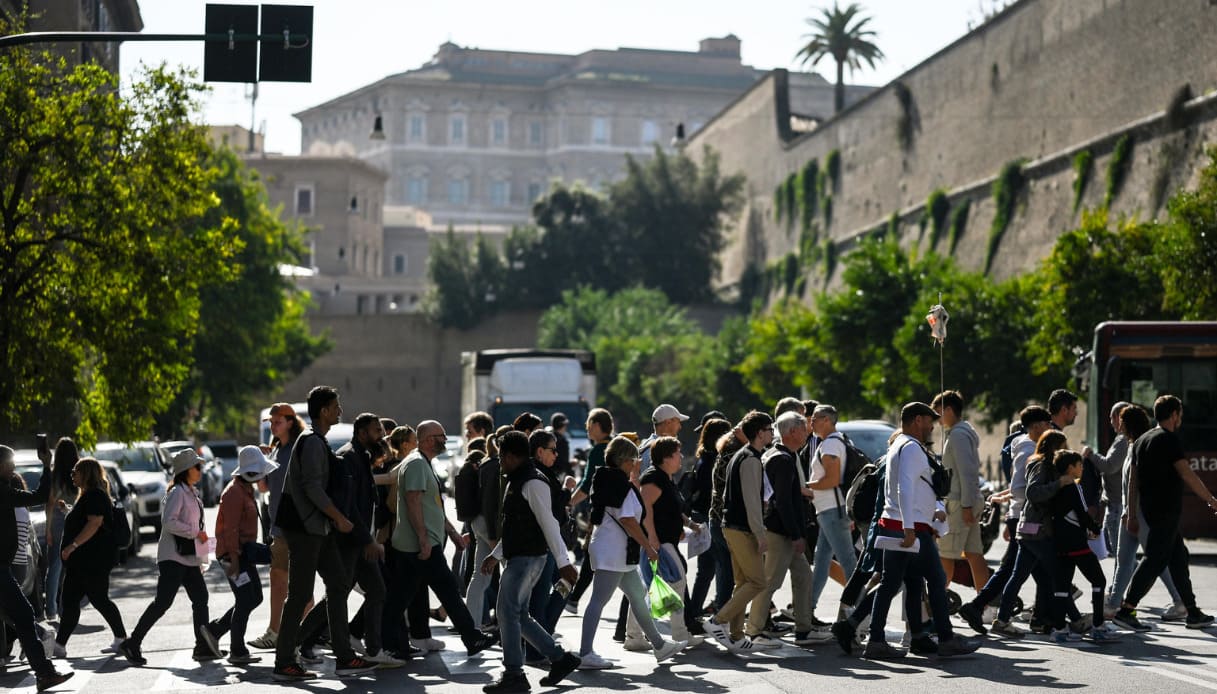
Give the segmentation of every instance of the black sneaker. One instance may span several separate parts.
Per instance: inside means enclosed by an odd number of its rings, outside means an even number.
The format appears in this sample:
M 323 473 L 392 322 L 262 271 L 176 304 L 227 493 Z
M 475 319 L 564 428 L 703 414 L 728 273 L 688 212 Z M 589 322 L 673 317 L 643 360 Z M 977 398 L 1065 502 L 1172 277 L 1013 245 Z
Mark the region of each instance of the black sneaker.
M 981 635 L 985 635 L 988 630 L 984 624 L 982 610 L 971 603 L 965 603 L 959 609 L 957 613 L 975 632 Z
M 482 687 L 483 692 L 495 694 L 522 694 L 530 691 L 530 685 L 526 676 L 523 672 L 516 672 L 514 673 L 505 673 L 496 681 Z
M 211 652 L 213 657 L 217 658 L 221 657 L 221 650 L 219 644 L 218 637 L 213 629 L 211 624 L 207 623 L 199 627 L 198 634 L 202 642 Z
M 573 653 L 567 652 L 559 659 L 553 663 L 548 674 L 541 679 L 540 683 L 544 686 L 550 687 L 558 685 L 564 678 L 579 667 L 581 663 L 581 659 Z
M 980 640 L 956 636 L 950 640 L 939 643 L 937 649 L 937 655 L 940 657 L 946 657 L 961 656 L 973 653 L 980 647 Z
M 939 645 L 928 635 L 923 634 L 911 640 L 910 645 L 910 650 L 914 655 L 925 656 L 936 655 L 939 651 Z
M 336 676 L 341 678 L 356 676 L 370 672 L 379 666 L 375 663 L 370 662 L 360 657 L 356 656 L 344 661 L 340 661 L 336 664 L 335 671 Z
M 223 658 L 227 655 L 227 652 L 222 650 L 215 652 L 206 644 L 198 644 L 193 648 L 192 657 L 195 661 L 201 662 L 205 662 Z
M 36 691 L 41 692 L 53 688 L 65 682 L 74 676 L 75 672 L 73 671 L 62 673 L 53 669 L 50 671 L 36 676 Z
M 906 654 L 903 650 L 893 647 L 885 641 L 880 639 L 871 639 L 867 644 L 862 656 L 867 659 L 880 660 L 892 660 L 904 658 Z
M 148 662 L 142 655 L 140 645 L 131 639 L 127 639 L 118 645 L 117 652 L 125 658 L 131 665 L 142 666 Z
M 815 617 L 813 613 L 810 621 L 812 628 L 818 630 L 825 630 L 829 629 L 832 625 L 828 622 L 824 622 Z
M 1137 632 L 1146 632 L 1150 631 L 1150 627 L 1142 622 L 1137 618 L 1135 609 L 1130 609 L 1121 607 L 1114 616 L 1111 621 L 1121 627 Z
M 483 633 L 466 642 L 467 655 L 471 657 L 493 646 L 497 643 L 497 637 Z
M 1214 624 L 1214 617 L 1204 613 L 1197 608 L 1194 608 L 1189 610 L 1185 623 L 1187 628 L 1192 629 L 1202 629 L 1210 627 Z
M 312 679 L 316 678 L 316 674 L 305 669 L 297 663 L 292 663 L 285 666 L 277 666 L 273 669 L 272 678 L 277 681 L 299 681 Z
M 703 623 L 698 620 L 692 620 L 687 626 L 689 633 L 693 635 L 700 635 L 704 636 L 706 633 Z
M 843 620 L 832 624 L 831 631 L 838 644 L 847 655 L 852 655 L 853 651 L 853 643 L 856 633 L 856 628 L 854 624 L 848 620 Z

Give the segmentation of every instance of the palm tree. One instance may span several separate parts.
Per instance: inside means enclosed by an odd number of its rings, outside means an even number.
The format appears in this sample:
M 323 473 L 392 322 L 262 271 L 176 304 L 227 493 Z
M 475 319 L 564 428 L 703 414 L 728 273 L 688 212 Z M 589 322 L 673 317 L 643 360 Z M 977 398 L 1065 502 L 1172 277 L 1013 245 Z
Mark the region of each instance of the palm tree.
M 882 51 L 872 40 L 878 35 L 867 27 L 872 17 L 861 17 L 862 8 L 856 3 L 850 3 L 843 11 L 835 1 L 832 9 L 822 9 L 820 17 L 812 17 L 805 21 L 815 30 L 803 37 L 809 42 L 796 54 L 796 58 L 802 57 L 802 64 L 810 63 L 814 68 L 824 56 L 830 56 L 836 61 L 835 112 L 840 112 L 845 106 L 844 69 L 847 64 L 852 71 L 860 69 L 863 62 L 873 69 L 875 62 L 884 58 Z

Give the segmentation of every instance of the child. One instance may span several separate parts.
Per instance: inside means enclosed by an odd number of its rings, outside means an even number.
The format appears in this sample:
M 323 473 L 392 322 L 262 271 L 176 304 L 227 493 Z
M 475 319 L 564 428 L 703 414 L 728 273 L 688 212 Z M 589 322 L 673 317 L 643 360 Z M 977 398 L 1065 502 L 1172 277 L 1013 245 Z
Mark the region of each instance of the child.
M 1070 633 L 1065 623 L 1066 604 L 1071 598 L 1072 584 L 1075 568 L 1081 571 L 1091 584 L 1094 625 L 1089 634 L 1093 642 L 1102 643 L 1118 640 L 1118 636 L 1103 627 L 1103 610 L 1105 579 L 1099 560 L 1089 546 L 1089 540 L 1098 537 L 1103 530 L 1089 514 L 1078 482 L 1082 476 L 1083 460 L 1079 453 L 1068 449 L 1057 451 L 1053 458 L 1053 465 L 1061 480 L 1061 488 L 1052 500 L 1053 532 L 1057 561 L 1054 582 L 1054 598 L 1057 608 L 1053 611 L 1052 640 L 1059 644 L 1068 643 Z

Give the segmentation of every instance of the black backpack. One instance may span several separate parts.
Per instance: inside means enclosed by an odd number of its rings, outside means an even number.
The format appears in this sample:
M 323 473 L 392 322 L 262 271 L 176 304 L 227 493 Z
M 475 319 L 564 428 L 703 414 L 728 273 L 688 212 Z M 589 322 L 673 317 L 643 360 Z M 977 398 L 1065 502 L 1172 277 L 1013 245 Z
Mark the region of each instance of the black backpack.
M 1014 456 L 1012 448 L 1014 440 L 1025 433 L 1025 428 L 1020 423 L 1013 432 L 1008 435 L 1003 441 L 1000 451 L 1000 463 L 1001 469 L 1008 484 L 1012 479 Z
M 112 504 L 109 528 L 114 546 L 120 551 L 129 547 L 132 537 L 132 529 L 126 511 L 124 503 L 120 500 L 115 499 Z
M 846 450 L 846 457 L 838 485 L 842 492 L 847 495 L 854 482 L 862 471 L 868 466 L 874 466 L 870 460 L 863 451 L 853 444 L 851 440 L 842 432 L 834 432 L 826 438 L 838 437 L 844 443 Z
M 879 463 L 866 465 L 853 481 L 846 495 L 846 506 L 850 519 L 859 525 L 871 523 L 878 512 L 878 497 L 883 486 L 886 469 L 884 458 L 880 458 Z

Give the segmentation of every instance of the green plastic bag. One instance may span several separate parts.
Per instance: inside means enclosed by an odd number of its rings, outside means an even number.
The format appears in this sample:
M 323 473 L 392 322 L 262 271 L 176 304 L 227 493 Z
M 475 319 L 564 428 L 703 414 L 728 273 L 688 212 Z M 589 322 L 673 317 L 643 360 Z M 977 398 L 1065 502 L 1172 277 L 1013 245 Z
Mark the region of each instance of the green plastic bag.
M 651 567 L 653 578 L 648 594 L 651 616 L 656 620 L 683 608 L 683 602 L 681 596 L 670 587 L 659 574 L 657 562 L 652 560 Z

